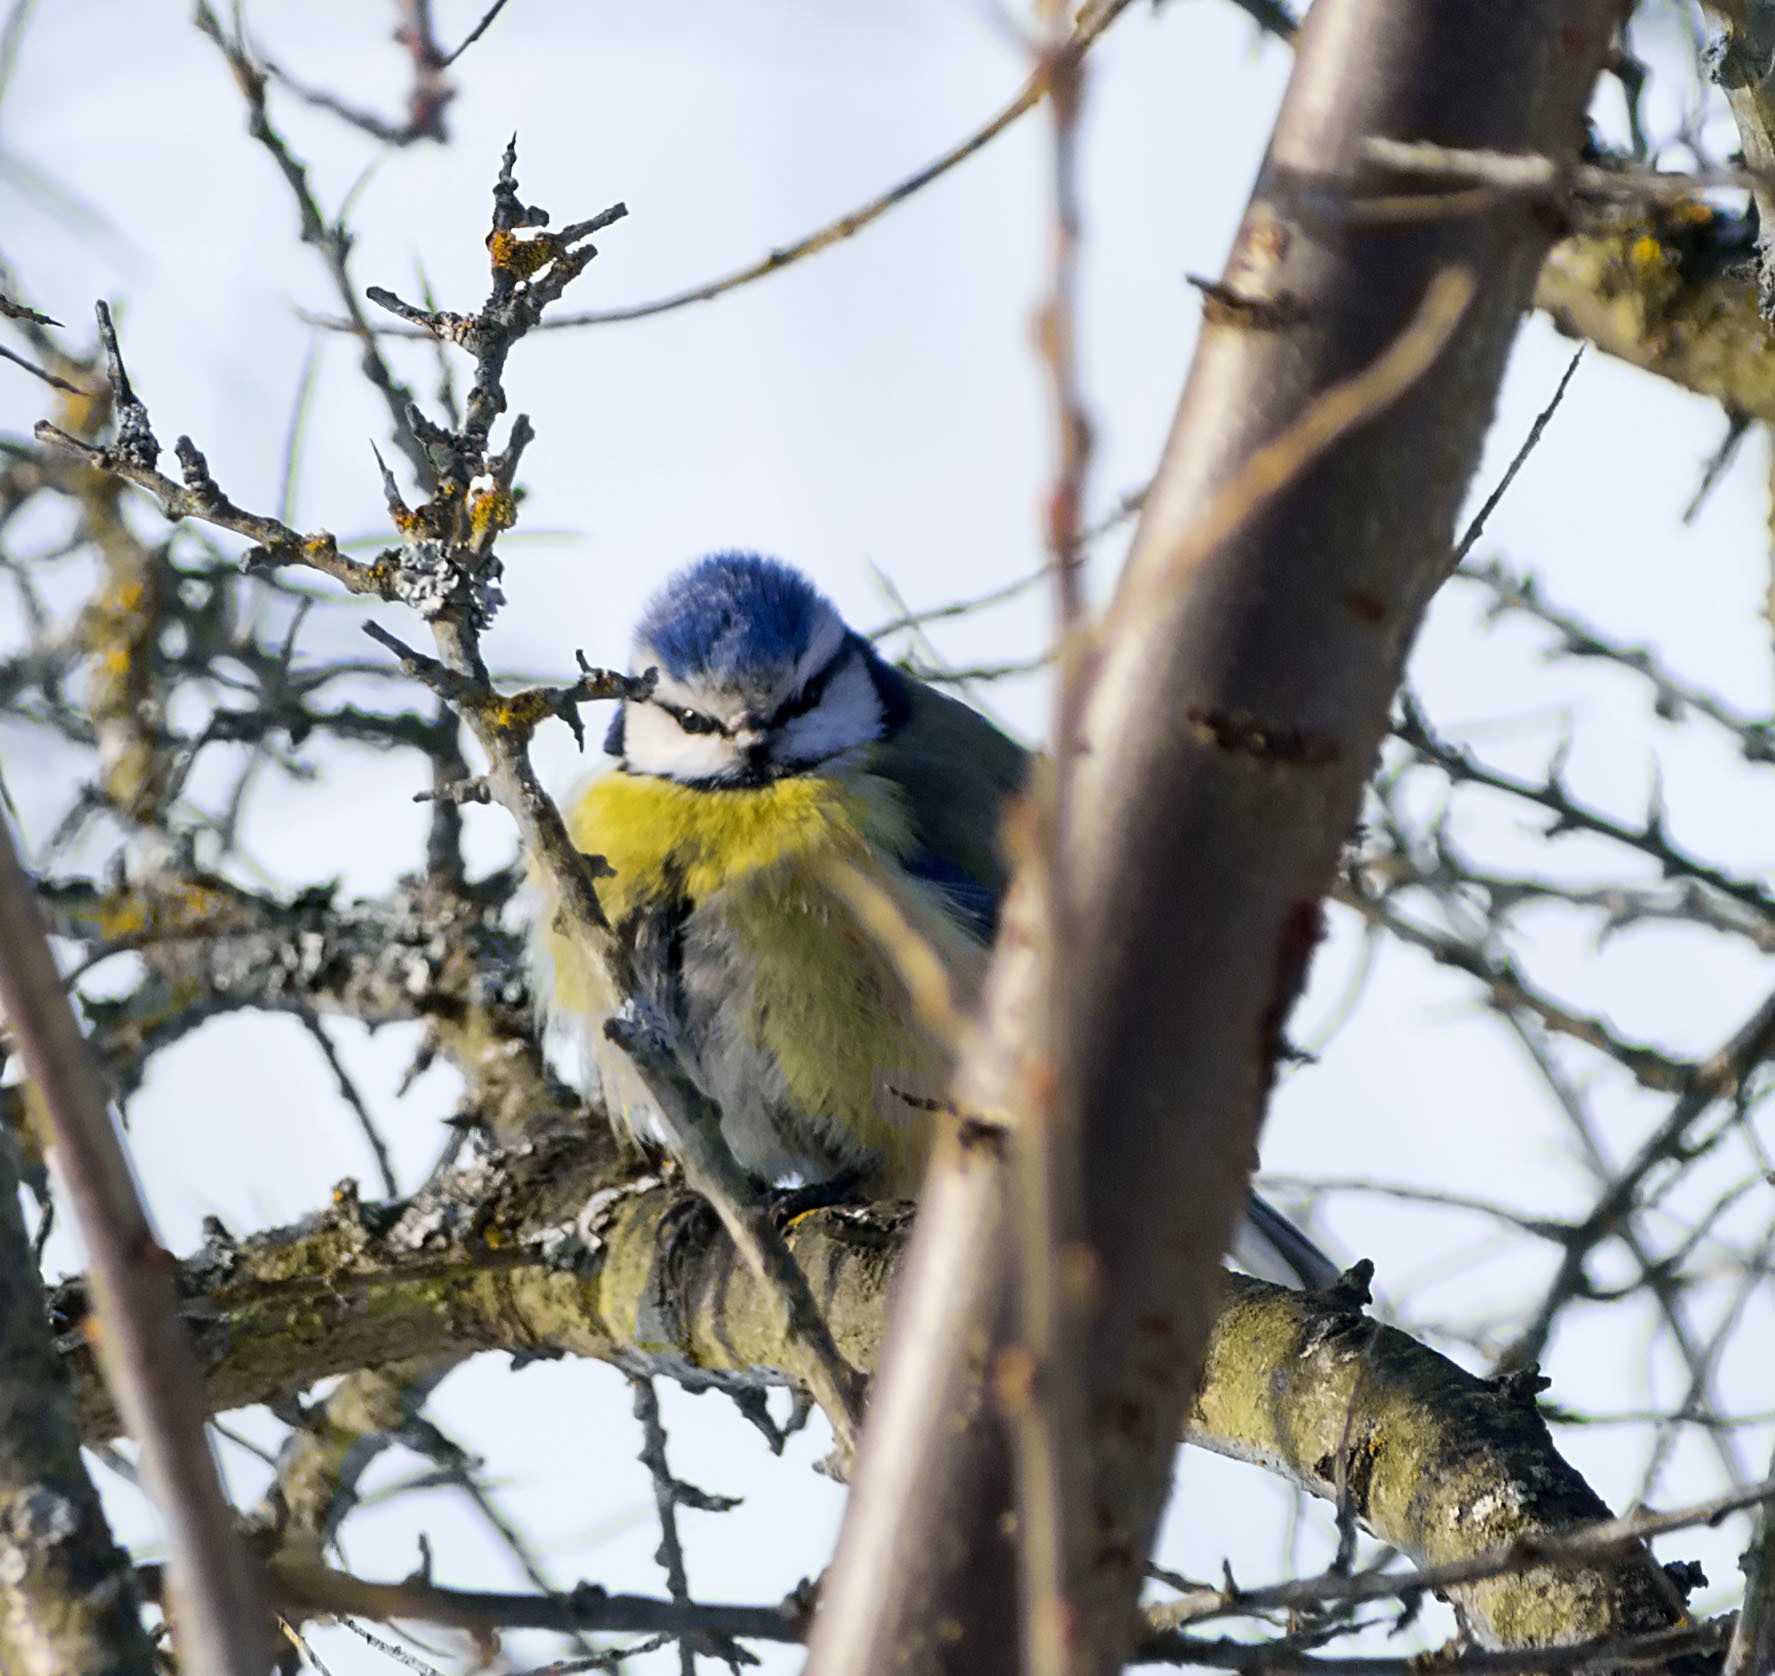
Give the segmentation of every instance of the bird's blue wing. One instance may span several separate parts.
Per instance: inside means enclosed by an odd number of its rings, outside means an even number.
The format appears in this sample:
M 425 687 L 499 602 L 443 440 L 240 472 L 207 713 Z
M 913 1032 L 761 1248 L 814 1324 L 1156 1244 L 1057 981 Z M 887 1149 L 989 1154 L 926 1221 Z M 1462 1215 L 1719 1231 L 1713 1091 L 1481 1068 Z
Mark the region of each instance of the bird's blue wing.
M 936 886 L 951 906 L 956 918 L 985 942 L 990 942 L 995 932 L 1001 891 L 971 876 L 955 862 L 921 845 L 907 856 L 904 863 L 907 872 Z
M 988 941 L 995 930 L 998 904 L 1008 880 L 1000 838 L 1006 803 L 1025 783 L 1029 755 L 985 718 L 962 703 L 882 662 L 871 653 L 872 673 L 882 694 L 892 729 L 874 751 L 873 770 L 901 787 L 913 823 L 915 846 L 905 863 L 908 871 L 935 884 L 953 904 L 959 919 Z

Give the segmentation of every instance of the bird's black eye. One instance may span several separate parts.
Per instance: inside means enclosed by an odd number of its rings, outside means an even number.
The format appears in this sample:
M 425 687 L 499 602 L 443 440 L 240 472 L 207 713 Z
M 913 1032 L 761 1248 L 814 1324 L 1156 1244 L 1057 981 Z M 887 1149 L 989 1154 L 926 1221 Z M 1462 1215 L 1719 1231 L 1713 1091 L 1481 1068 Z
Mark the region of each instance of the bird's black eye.
M 717 720 L 693 709 L 668 705 L 662 705 L 686 734 L 711 734 L 725 731 Z

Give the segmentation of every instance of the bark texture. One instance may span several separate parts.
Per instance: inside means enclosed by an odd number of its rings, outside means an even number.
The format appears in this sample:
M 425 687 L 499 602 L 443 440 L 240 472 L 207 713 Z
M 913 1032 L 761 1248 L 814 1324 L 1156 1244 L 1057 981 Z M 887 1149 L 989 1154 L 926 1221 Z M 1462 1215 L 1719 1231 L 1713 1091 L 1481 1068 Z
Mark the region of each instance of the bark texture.
M 561 1139 L 467 1157 L 457 1172 L 401 1206 L 364 1205 L 345 1197 L 325 1218 L 199 1253 L 181 1265 L 180 1287 L 207 1361 L 208 1400 L 215 1411 L 275 1399 L 331 1374 L 497 1350 L 524 1355 L 578 1355 L 726 1389 L 742 1399 L 782 1382 L 789 1355 L 777 1310 L 707 1212 L 655 1178 L 609 1174 L 601 1145 Z M 1608 1510 L 1561 1457 L 1522 1388 L 1477 1378 L 1402 1333 L 1366 1319 L 1345 1300 L 1302 1294 L 1235 1274 L 1218 1283 L 1204 1372 L 1184 1423 L 1187 1441 L 1285 1475 L 1315 1496 L 1335 1498 L 1340 1478 L 1362 1524 L 1424 1565 L 1471 1558 L 1494 1547 L 1608 1517 Z M 1613 1636 L 1660 1626 L 1680 1615 L 1647 1548 L 1635 1542 L 1602 1557 L 1518 1572 L 1451 1591 L 1482 1640 L 1510 1647 Z M 905 1257 L 910 1221 L 903 1206 L 822 1210 L 799 1219 L 787 1236 L 847 1358 L 867 1373 L 879 1362 L 887 1304 Z M 88 1440 L 113 1435 L 117 1422 L 87 1348 L 69 1352 L 79 1376 L 81 1429 Z M 78 1343 L 80 1296 L 69 1286 L 55 1299 L 69 1342 Z M 592 1189 L 590 1208 L 562 1215 L 563 1198 Z
M 133 1569 L 111 1538 L 96 1491 L 82 1463 L 73 1389 L 53 1347 L 46 1302 L 20 1212 L 18 1183 L 6 1137 L 0 1135 L 0 1669 L 12 1676 L 51 1676 L 72 1670 L 96 1676 L 153 1676 L 155 1654 L 140 1621 Z
M 1083 1354 L 1092 1485 L 1080 1519 L 1086 1562 L 1072 1589 L 1078 1670 L 1115 1670 L 1125 1657 L 1142 1566 L 1170 1483 L 1172 1454 L 1219 1296 L 1215 1267 L 1242 1201 L 1279 1032 L 1318 935 L 1319 904 L 1355 815 L 1412 633 L 1448 566 L 1455 519 L 1479 456 L 1509 347 L 1555 227 L 1524 200 L 1482 208 L 1377 170 L 1363 156 L 1368 137 L 1576 157 L 1588 93 L 1623 10 L 1614 0 L 1550 0 L 1503 9 L 1473 1 L 1323 0 L 1310 12 L 1272 144 L 1202 335 L 1184 396 L 1082 704 L 1077 736 L 1056 741 L 1061 766 L 1052 1062 L 1020 1070 L 985 1109 L 1027 1113 L 1027 1089 L 1046 1082 L 1082 1135 L 1093 1312 Z M 895 1671 L 1011 1672 L 1021 1661 L 1002 1433 L 982 1395 L 1004 1306 L 1003 1248 L 955 1226 L 995 1227 L 987 1181 L 971 1194 L 935 1185 L 917 1235 L 951 1264 L 913 1258 L 904 1299 L 906 1377 L 890 1358 L 813 1645 L 817 1676 Z M 1457 267 L 1477 280 L 1478 294 L 1430 373 L 1258 500 L 1245 468 L 1323 397 L 1397 343 L 1437 277 Z M 1228 515 L 1230 496 L 1245 499 L 1231 536 L 1203 548 L 1196 532 Z M 967 1308 L 943 1302 L 960 1277 Z

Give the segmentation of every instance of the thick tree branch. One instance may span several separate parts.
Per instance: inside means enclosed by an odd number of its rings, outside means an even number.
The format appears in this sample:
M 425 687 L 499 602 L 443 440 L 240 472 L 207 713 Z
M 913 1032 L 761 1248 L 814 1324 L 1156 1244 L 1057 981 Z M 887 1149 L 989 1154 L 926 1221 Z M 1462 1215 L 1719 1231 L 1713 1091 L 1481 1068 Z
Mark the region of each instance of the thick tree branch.
M 713 1219 L 654 1177 L 613 1175 L 593 1147 L 565 1136 L 506 1153 L 473 1146 L 454 1172 L 404 1204 L 373 1207 L 348 1196 L 313 1223 L 202 1251 L 181 1265 L 181 1291 L 208 1357 L 208 1399 L 215 1410 L 275 1399 L 328 1374 L 485 1350 L 586 1356 L 691 1382 L 758 1391 L 782 1382 L 793 1353 L 775 1296 L 738 1261 Z M 1184 1423 L 1191 1442 L 1283 1474 L 1310 1493 L 1331 1500 L 1342 1486 L 1360 1523 L 1422 1566 L 1479 1561 L 1438 1577 L 1489 1645 L 1528 1646 L 1621 1634 L 1679 1620 L 1664 1576 L 1630 1525 L 1606 1546 L 1561 1537 L 1609 1514 L 1557 1452 L 1533 1405 L 1532 1380 L 1484 1381 L 1359 1311 L 1354 1295 L 1312 1296 L 1229 1275 L 1218 1288 L 1202 1381 Z M 819 1211 L 798 1219 L 787 1239 L 846 1357 L 865 1370 L 879 1361 L 885 1305 L 901 1264 L 908 1224 L 904 1209 L 879 1206 Z M 108 1435 L 117 1421 L 81 1347 L 82 1424 L 89 1439 Z M 71 1326 L 82 1304 L 76 1287 L 58 1299 Z
M 0 820 L 0 1007 L 30 1078 L 58 1174 L 91 1261 L 96 1334 L 105 1380 L 142 1452 L 146 1481 L 165 1522 L 176 1600 L 180 1655 L 196 1676 L 256 1676 L 266 1663 L 267 1622 L 256 1564 L 235 1530 L 202 1422 L 202 1392 L 173 1289 L 170 1259 L 156 1239 L 135 1187 L 88 1044 L 80 1032 L 37 914 L 32 888 Z
M 1377 751 L 1395 681 L 1424 605 L 1442 579 L 1507 352 L 1551 232 L 1527 202 L 1447 205 L 1462 213 L 1376 221 L 1365 210 L 1397 195 L 1403 179 L 1368 160 L 1372 137 L 1565 159 L 1577 155 L 1587 94 L 1623 9 L 1609 0 L 1548 0 L 1509 11 L 1376 0 L 1324 0 L 1310 12 L 1277 130 L 1226 274 L 1211 291 L 1194 369 L 1118 595 L 1125 601 L 1083 704 L 1080 738 L 1059 741 L 1075 779 L 1061 790 L 1056 1028 L 975 1111 L 1027 1113 L 1025 1076 L 1078 1103 L 1083 1135 L 1090 1244 L 1076 1255 L 1097 1306 L 1088 1352 L 1093 1490 L 1079 1632 L 1100 1670 L 1120 1664 L 1139 1576 L 1169 1479 L 1170 1456 L 1212 1317 L 1214 1266 L 1238 1213 L 1280 1031 L 1318 934 L 1318 909 Z M 810 1663 L 820 1676 L 896 1670 L 998 1672 L 1017 1668 L 1001 1432 L 985 1393 L 1005 1309 L 1000 1265 L 1002 1184 L 975 1168 L 976 1191 L 928 1189 L 917 1239 L 951 1262 L 912 1262 L 894 1341 L 907 1355 L 885 1369 Z M 1462 268 L 1485 281 L 1433 371 L 1294 468 L 1211 546 L 1202 540 L 1247 466 L 1339 386 L 1354 386 L 1414 317 L 1437 275 Z M 1421 206 L 1437 207 L 1422 181 L 1405 178 Z
M 141 1625 L 133 1570 L 112 1539 L 98 1496 L 81 1459 L 74 1399 L 66 1368 L 55 1354 L 36 1258 L 25 1232 L 7 1146 L 0 1145 L 0 1579 L 0 1667 L 13 1676 L 53 1676 L 73 1670 L 99 1676 L 154 1676 L 154 1651 Z

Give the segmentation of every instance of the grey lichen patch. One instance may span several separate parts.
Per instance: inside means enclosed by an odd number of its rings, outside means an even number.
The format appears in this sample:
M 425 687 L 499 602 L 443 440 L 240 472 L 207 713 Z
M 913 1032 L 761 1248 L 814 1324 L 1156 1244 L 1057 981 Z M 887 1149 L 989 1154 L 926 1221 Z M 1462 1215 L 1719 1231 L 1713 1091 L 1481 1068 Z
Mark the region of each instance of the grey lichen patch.
M 499 572 L 498 560 L 483 559 L 450 542 L 427 538 L 403 543 L 398 552 L 392 588 L 393 597 L 415 609 L 426 621 L 432 621 L 465 612 L 478 629 L 488 625 L 505 599 L 496 582 Z

